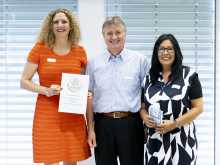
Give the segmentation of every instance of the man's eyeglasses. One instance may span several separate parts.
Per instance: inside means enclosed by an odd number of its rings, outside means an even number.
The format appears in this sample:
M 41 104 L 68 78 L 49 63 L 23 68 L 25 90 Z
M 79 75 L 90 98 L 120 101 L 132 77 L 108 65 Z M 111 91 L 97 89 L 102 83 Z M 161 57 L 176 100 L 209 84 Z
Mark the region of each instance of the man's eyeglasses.
M 162 47 L 158 49 L 158 53 L 160 54 L 164 54 L 165 52 L 166 51 L 171 54 L 172 53 L 174 53 L 174 49 L 172 48 L 164 48 Z

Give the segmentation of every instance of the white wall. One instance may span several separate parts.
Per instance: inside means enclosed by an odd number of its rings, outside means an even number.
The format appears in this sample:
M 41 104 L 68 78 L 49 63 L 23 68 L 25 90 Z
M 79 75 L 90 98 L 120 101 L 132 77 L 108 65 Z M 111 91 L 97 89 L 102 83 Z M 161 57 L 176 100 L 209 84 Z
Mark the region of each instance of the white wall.
M 105 17 L 104 12 L 104 0 L 79 0 L 78 2 L 79 18 L 81 27 L 82 37 L 82 43 L 84 47 L 85 47 L 89 58 L 90 58 L 103 50 L 104 44 L 101 31 L 102 31 L 102 25 L 104 21 Z
M 215 124 L 216 131 L 216 135 L 215 140 L 216 138 L 215 147 L 215 165 L 219 165 L 220 163 L 220 155 L 219 157 L 220 149 L 220 129 L 219 131 L 220 125 L 220 90 L 220 19 L 219 21 L 220 15 L 220 0 L 216 0 L 216 126 Z
M 96 55 L 101 51 L 103 50 L 104 46 L 104 44 L 101 31 L 102 25 L 104 21 L 105 17 L 104 12 L 104 0 L 78 0 L 78 6 L 79 14 L 78 16 L 81 27 L 82 39 L 82 44 L 85 48 L 87 52 L 88 58 L 90 58 Z M 78 163 L 78 165 L 95 165 L 94 157 L 94 153 L 92 149 L 92 157 L 87 160 Z
M 104 47 L 104 43 L 102 38 L 101 31 L 102 24 L 104 20 L 104 0 L 79 0 L 79 9 L 79 18 L 81 26 L 82 34 L 82 43 L 85 48 L 86 48 L 88 55 L 89 59 L 90 58 L 100 52 Z M 217 18 L 220 18 L 220 0 L 216 0 L 216 29 L 216 33 L 216 68 L 216 126 L 215 124 L 216 129 L 215 134 L 216 132 L 215 140 L 216 138 L 215 145 L 215 165 L 220 165 L 220 156 L 216 154 L 218 153 L 219 155 L 220 151 L 220 132 L 219 128 L 220 124 L 220 100 L 219 102 L 220 94 L 220 20 L 218 19 Z M 85 161 L 79 163 L 79 165 L 95 165 L 94 158 L 95 157 L 91 157 L 91 158 Z

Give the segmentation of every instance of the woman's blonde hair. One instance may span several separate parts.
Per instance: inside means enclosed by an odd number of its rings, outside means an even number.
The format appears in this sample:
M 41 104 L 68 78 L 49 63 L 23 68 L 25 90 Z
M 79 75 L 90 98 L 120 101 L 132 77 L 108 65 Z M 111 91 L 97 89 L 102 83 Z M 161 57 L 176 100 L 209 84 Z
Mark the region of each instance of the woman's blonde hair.
M 80 31 L 78 22 L 73 12 L 67 9 L 61 8 L 57 9 L 50 12 L 49 13 L 44 20 L 42 25 L 40 31 L 37 41 L 43 43 L 50 48 L 51 48 L 54 46 L 55 42 L 55 36 L 53 30 L 53 22 L 54 16 L 58 13 L 64 13 L 68 19 L 69 21 L 70 26 L 70 30 L 69 34 L 68 39 L 73 45 L 78 44 L 78 43 L 80 39 Z

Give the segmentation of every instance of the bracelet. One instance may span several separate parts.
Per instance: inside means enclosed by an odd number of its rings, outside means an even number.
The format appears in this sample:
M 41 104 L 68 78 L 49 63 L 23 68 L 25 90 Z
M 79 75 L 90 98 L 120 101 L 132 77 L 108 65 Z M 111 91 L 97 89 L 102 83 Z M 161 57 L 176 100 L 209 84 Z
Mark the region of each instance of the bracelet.
M 88 92 L 88 96 L 87 94 L 88 99 L 92 99 L 92 93 L 90 92 Z
M 39 85 L 35 85 L 34 87 L 34 91 L 37 93 L 41 92 L 40 91 L 40 86 Z
M 177 129 L 178 128 L 180 127 L 180 124 L 175 118 L 174 123 Z
M 49 94 L 48 87 L 45 92 L 45 96 L 49 97 Z

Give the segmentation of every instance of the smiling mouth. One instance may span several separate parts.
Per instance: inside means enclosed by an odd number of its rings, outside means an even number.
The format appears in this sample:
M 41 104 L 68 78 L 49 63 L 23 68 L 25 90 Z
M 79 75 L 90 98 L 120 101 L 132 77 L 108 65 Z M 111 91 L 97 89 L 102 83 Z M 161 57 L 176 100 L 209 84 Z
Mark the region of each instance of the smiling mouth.
M 64 29 L 58 29 L 55 31 L 60 32 L 64 32 L 66 30 Z
M 121 42 L 117 40 L 118 41 L 111 41 L 112 44 L 119 44 Z
M 169 60 L 171 58 L 166 57 L 168 58 L 165 57 L 161 59 L 165 60 Z

